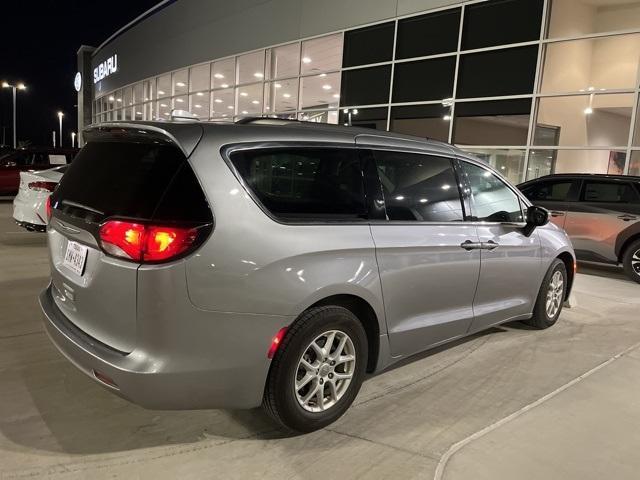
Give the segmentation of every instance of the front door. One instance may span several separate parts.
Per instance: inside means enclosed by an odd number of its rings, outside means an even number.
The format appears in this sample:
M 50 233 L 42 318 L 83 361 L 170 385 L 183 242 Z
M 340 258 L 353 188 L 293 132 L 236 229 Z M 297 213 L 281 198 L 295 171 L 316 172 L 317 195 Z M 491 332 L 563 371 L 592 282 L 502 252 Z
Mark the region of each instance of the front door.
M 461 160 L 460 164 L 463 180 L 470 191 L 471 215 L 470 220 L 477 225 L 479 240 L 482 244 L 480 277 L 473 305 L 474 313 L 474 320 L 470 331 L 478 331 L 505 321 L 523 318 L 532 313 L 534 304 L 538 294 L 544 272 L 542 272 L 540 241 L 535 231 L 528 237 L 523 232 L 525 221 L 523 204 L 515 191 L 489 169 Z
M 480 268 L 480 255 L 476 226 L 464 222 L 464 212 L 452 160 L 443 156 L 391 151 L 375 151 L 374 155 L 384 200 L 387 220 L 373 221 L 371 227 L 379 268 L 392 356 L 409 355 L 467 333 L 473 319 L 472 305 Z

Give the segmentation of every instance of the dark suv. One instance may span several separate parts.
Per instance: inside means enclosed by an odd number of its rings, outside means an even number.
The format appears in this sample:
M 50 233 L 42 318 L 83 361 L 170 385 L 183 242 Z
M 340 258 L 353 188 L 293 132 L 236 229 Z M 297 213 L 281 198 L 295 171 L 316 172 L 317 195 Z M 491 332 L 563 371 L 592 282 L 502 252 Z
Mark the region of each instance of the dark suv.
M 622 264 L 627 275 L 640 284 L 640 177 L 586 174 L 560 174 L 547 176 L 523 183 L 518 187 L 531 202 L 551 210 L 553 223 L 566 230 L 573 242 L 576 254 L 579 260 L 610 264 Z

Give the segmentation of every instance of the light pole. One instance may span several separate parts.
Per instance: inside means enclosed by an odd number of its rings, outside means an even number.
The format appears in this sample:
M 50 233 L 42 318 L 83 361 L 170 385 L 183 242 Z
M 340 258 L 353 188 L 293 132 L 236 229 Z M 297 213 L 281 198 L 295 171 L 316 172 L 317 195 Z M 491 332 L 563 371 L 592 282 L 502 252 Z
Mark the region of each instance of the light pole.
M 75 140 L 76 134 L 75 132 L 71 132 L 72 146 L 72 148 L 75 148 Z
M 22 83 L 16 85 L 12 85 L 5 81 L 1 84 L 3 88 L 11 88 L 13 97 L 13 148 L 16 149 L 17 147 L 16 122 L 16 94 L 17 90 L 26 90 L 26 86 Z
M 64 114 L 61 110 L 57 114 L 59 121 L 59 146 L 62 147 L 62 137 L 63 139 L 62 132 L 62 121 Z

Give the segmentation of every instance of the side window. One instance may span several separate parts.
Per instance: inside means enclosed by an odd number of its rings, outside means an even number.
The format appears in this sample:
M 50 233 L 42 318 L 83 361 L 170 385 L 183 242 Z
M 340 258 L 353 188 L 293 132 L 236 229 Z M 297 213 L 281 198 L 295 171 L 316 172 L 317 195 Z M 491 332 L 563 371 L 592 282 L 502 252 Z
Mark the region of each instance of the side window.
M 280 149 L 250 150 L 238 151 L 231 154 L 231 161 L 239 173 L 258 199 L 274 216 L 289 220 L 339 220 L 346 221 L 366 217 L 367 212 L 365 201 L 363 174 L 356 149 L 322 148 L 282 148 Z
M 586 181 L 584 188 L 583 199 L 585 202 L 604 203 L 636 203 L 638 200 L 638 195 L 631 186 L 631 184 L 619 182 L 602 182 Z
M 384 195 L 387 216 L 390 220 L 438 222 L 463 221 L 463 216 L 462 204 L 451 159 L 431 155 L 383 151 L 375 151 L 374 155 Z
M 567 201 L 569 193 L 573 184 L 572 180 L 565 180 L 567 181 L 545 182 L 536 183 L 522 190 L 526 197 L 533 202 L 540 201 L 551 201 L 562 202 Z
M 472 216 L 468 220 L 475 221 L 500 222 L 523 222 L 525 218 L 523 214 L 520 199 L 505 183 L 490 171 L 475 165 L 462 161 L 462 168 L 467 178 L 471 191 Z

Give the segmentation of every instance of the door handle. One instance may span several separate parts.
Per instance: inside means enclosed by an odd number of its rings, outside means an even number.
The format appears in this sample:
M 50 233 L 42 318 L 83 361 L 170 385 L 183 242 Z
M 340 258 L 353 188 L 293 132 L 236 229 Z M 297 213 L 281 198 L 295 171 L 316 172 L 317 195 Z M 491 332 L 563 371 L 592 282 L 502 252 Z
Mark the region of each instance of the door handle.
M 558 217 L 565 216 L 565 213 L 560 211 L 551 211 L 552 218 L 553 217 Z
M 467 251 L 478 250 L 483 248 L 483 246 L 481 242 L 472 242 L 471 240 L 467 240 L 461 244 L 459 246 Z
M 618 218 L 624 221 L 629 221 L 636 220 L 637 218 L 636 216 L 628 214 L 624 214 L 617 217 Z
M 483 242 L 482 245 L 482 249 L 491 251 L 499 247 L 499 244 L 491 240 L 487 241 L 489 242 Z

